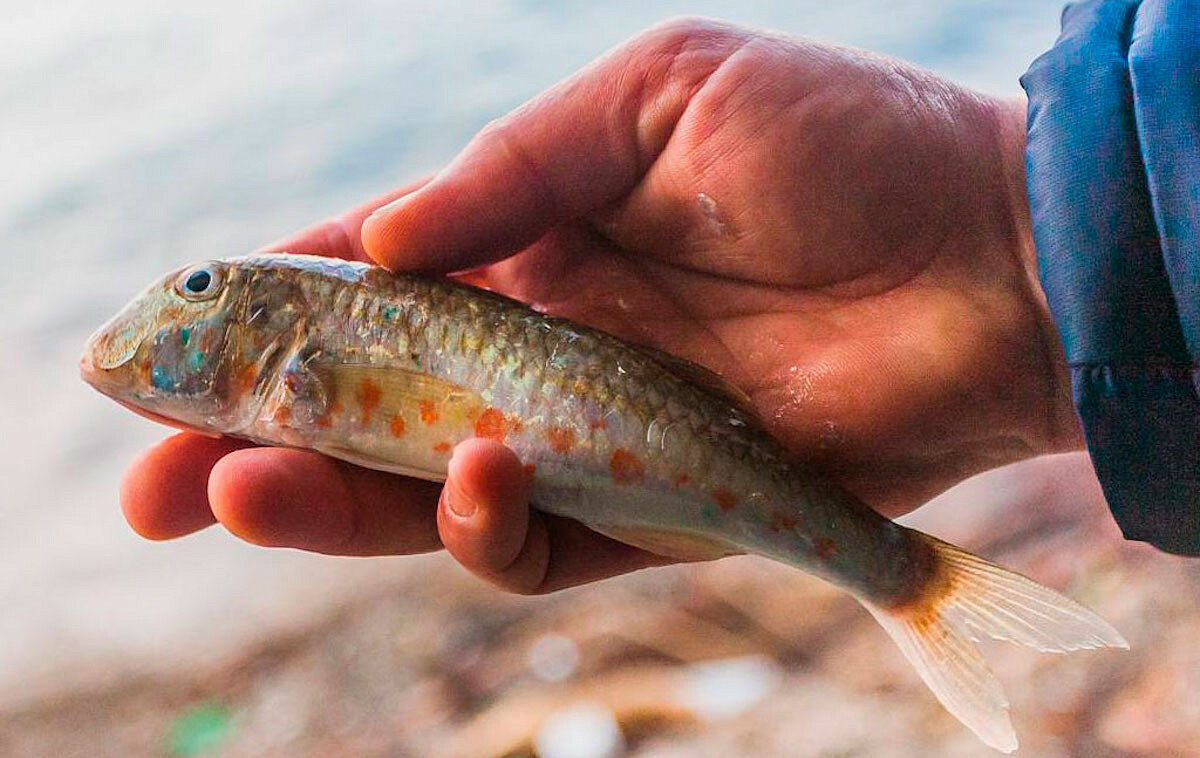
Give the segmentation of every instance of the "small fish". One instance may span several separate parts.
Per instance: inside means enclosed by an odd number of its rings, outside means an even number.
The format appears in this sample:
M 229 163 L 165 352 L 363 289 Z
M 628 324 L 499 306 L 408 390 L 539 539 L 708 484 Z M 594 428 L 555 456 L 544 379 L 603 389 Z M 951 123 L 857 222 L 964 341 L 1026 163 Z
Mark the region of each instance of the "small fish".
M 1100 618 L 1064 596 L 930 536 L 891 522 L 840 488 L 817 476 L 765 432 L 744 395 L 699 366 L 559 318 L 543 315 L 514 300 L 439 278 L 393 274 L 372 265 L 311 256 L 272 254 L 205 262 L 171 274 L 149 286 L 91 338 L 81 363 L 83 378 L 101 392 L 145 416 L 184 429 L 312 450 L 373 469 L 444 482 L 453 445 L 472 436 L 494 439 L 513 449 L 531 473 L 535 507 L 579 521 L 620 541 L 684 560 L 748 553 L 761 555 L 818 575 L 856 596 L 882 625 L 945 707 L 990 746 L 1009 753 L 1017 746 L 1000 685 L 973 643 L 982 634 L 1048 651 L 1128 646 L 1120 634 Z

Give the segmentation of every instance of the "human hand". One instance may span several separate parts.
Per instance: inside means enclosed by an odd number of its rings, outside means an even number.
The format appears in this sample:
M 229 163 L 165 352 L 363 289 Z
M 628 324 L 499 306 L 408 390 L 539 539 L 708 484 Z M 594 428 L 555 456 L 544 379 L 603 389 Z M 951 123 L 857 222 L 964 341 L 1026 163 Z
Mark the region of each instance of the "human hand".
M 803 459 L 890 517 L 899 515 L 967 476 L 1023 457 L 1081 446 L 1060 351 L 1037 280 L 1023 193 L 1023 108 L 974 93 L 889 59 L 704 21 L 684 20 L 649 30 L 488 127 L 442 173 L 273 246 L 289 251 L 372 259 L 394 269 L 450 272 L 567 317 L 707 365 L 747 392 L 769 431 Z M 505 448 L 484 440 L 465 441 L 453 452 L 446 500 L 439 507 L 437 486 L 357 468 L 309 452 L 261 448 L 184 434 L 148 451 L 127 474 L 121 501 L 136 530 L 155 539 L 178 536 L 217 521 L 251 542 L 344 554 L 412 553 L 446 546 L 466 567 L 506 588 L 526 592 L 554 590 L 667 560 L 594 534 L 575 522 L 530 511 L 519 461 Z

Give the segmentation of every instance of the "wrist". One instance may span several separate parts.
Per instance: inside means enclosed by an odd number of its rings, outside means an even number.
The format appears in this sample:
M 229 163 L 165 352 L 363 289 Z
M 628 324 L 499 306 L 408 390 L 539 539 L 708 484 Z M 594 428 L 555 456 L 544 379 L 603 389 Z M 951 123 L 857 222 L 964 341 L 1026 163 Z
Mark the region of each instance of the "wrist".
M 1025 434 L 1039 454 L 1057 453 L 1084 449 L 1085 445 L 1074 407 L 1068 366 L 1039 276 L 1037 254 L 1033 239 L 1025 171 L 1026 104 L 1024 96 L 1007 98 L 994 98 L 989 101 L 998 146 L 1008 217 L 1003 245 L 1017 261 L 1022 273 L 1023 293 L 1032 313 L 1031 338 L 1037 341 L 1042 361 L 1030 380 L 1037 385 L 1032 391 L 1036 407 L 1014 410 L 1025 422 Z

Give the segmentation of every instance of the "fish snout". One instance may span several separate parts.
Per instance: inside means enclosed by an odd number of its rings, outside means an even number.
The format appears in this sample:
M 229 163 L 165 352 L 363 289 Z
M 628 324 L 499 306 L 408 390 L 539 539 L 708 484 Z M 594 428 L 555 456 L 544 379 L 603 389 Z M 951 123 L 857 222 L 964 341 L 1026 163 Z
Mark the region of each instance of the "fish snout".
M 143 336 L 136 323 L 115 320 L 93 334 L 88 340 L 79 361 L 79 370 L 81 379 L 104 394 L 109 395 L 119 394 L 130 389 L 129 385 L 133 381 L 132 370 L 132 360 L 141 344 Z
M 79 359 L 79 370 L 81 378 L 86 382 L 91 383 L 98 370 L 96 366 L 92 355 L 90 342 L 89 344 Z

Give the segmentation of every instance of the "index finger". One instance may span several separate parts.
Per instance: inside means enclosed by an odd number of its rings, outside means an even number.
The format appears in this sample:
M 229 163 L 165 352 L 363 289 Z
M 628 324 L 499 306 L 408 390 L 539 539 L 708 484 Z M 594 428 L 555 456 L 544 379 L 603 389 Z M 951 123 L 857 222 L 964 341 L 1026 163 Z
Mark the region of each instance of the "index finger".
M 503 259 L 541 238 L 552 226 L 599 211 L 630 193 L 665 146 L 691 100 L 708 78 L 754 34 L 726 24 L 699 19 L 672 21 L 641 34 L 482 130 L 449 166 L 419 190 L 375 212 L 362 225 L 362 242 L 367 253 L 382 265 L 399 270 L 461 271 Z
M 254 544 L 345 555 L 409 554 L 439 549 L 435 514 L 439 485 L 357 467 L 305 450 L 250 446 L 245 442 L 227 438 L 213 439 L 186 432 L 177 434 L 150 448 L 130 466 L 121 487 L 121 506 L 133 530 L 152 540 L 177 538 L 220 521 L 230 532 Z
M 371 262 L 371 258 L 365 252 L 361 239 L 361 230 L 365 219 L 378 209 L 421 188 L 431 179 L 428 175 L 413 182 L 375 197 L 347 211 L 262 247 L 258 252 L 286 252 L 296 254 L 316 255 Z

